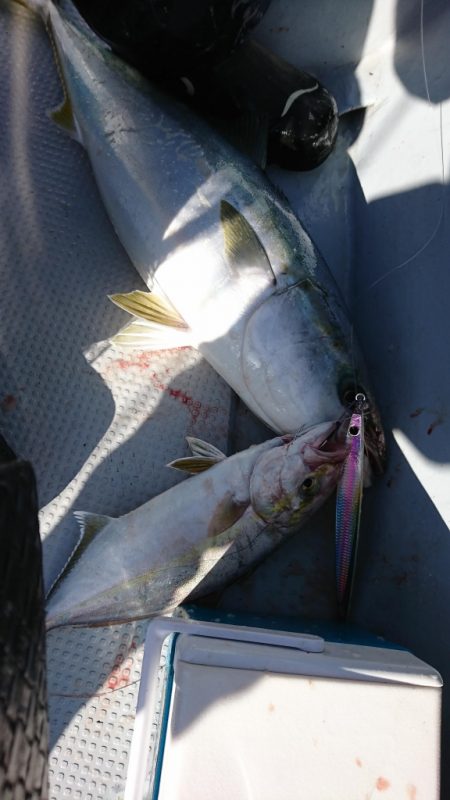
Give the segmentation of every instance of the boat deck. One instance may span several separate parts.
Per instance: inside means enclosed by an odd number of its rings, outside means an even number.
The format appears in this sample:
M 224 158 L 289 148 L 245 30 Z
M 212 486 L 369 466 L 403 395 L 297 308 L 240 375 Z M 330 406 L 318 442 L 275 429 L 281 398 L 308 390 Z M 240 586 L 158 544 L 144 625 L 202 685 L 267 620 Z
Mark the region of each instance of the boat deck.
M 448 612 L 450 605 L 450 437 L 449 304 L 450 290 L 447 168 L 450 139 L 450 72 L 446 55 L 450 26 L 450 9 L 442 2 L 431 0 L 423 6 L 424 60 L 421 47 L 421 6 L 419 0 L 349 2 L 336 18 L 335 3 L 302 2 L 302 14 L 285 0 L 274 0 L 255 36 L 295 65 L 315 73 L 335 95 L 341 111 L 364 105 L 368 109 L 343 116 L 336 151 L 318 170 L 301 174 L 269 169 L 270 178 L 281 189 L 323 253 L 347 300 L 380 406 L 388 438 L 389 460 L 386 474 L 365 493 L 352 621 L 409 648 L 440 671 L 446 684 L 449 675 Z M 113 516 L 125 513 L 181 479 L 164 464 L 186 452 L 185 435 L 196 435 L 229 452 L 268 437 L 267 430 L 246 411 L 215 372 L 191 349 L 125 355 L 109 347 L 108 340 L 125 322 L 127 317 L 107 300 L 108 293 L 145 288 L 118 241 L 104 209 L 83 149 L 56 129 L 46 113 L 62 96 L 48 38 L 41 23 L 23 8 L 3 1 L 0 5 L 0 220 L 1 342 L 0 429 L 16 452 L 32 462 L 37 476 L 46 586 L 56 578 L 78 537 L 72 510 L 89 510 Z M 48 682 L 51 734 L 50 774 L 52 798 L 110 798 L 123 794 L 146 625 L 143 621 L 109 628 L 55 630 L 48 635 Z M 327 620 L 336 616 L 334 588 L 334 507 L 331 501 L 302 531 L 247 577 L 209 601 L 224 609 Z M 450 791 L 450 701 L 444 688 L 443 743 L 443 797 Z

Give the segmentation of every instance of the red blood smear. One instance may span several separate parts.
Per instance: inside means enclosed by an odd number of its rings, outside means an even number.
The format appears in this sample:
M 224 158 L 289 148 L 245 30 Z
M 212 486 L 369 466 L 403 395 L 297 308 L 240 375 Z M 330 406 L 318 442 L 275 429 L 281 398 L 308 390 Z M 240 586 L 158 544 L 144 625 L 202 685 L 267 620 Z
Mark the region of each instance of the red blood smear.
M 166 354 L 172 350 L 168 350 L 160 351 L 156 350 L 154 351 L 142 351 L 134 354 L 130 359 L 120 358 L 112 362 L 121 369 L 125 370 L 134 367 L 144 370 L 150 368 L 156 356 L 160 355 L 162 353 Z M 183 347 L 178 348 L 173 348 L 173 350 L 184 350 L 190 348 Z
M 219 409 L 215 406 L 203 405 L 200 401 L 193 398 L 184 391 L 180 389 L 168 387 L 160 378 L 156 372 L 150 372 L 150 378 L 154 386 L 161 391 L 164 391 L 187 407 L 190 413 L 193 424 L 200 418 L 200 414 L 205 421 L 213 413 L 217 413 Z M 152 366 L 152 362 L 155 352 L 142 352 L 137 354 L 131 359 L 119 359 L 115 362 L 120 369 L 127 369 L 132 367 L 136 367 L 142 370 L 147 370 Z

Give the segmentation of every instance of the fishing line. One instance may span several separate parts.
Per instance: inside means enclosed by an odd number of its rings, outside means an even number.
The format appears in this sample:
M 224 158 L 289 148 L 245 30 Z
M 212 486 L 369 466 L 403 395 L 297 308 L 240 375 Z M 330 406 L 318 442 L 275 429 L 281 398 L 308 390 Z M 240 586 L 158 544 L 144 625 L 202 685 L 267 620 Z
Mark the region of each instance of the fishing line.
M 424 41 L 424 0 L 421 0 L 420 7 L 420 32 L 421 48 L 422 66 L 425 86 L 428 102 L 431 103 L 427 73 L 426 66 L 425 54 Z
M 351 364 L 353 376 L 354 387 L 354 391 L 355 397 L 357 392 L 357 377 L 356 364 L 354 344 L 354 324 L 352 320 L 351 324 L 350 335 L 350 342 Z
M 436 236 L 441 226 L 443 220 L 445 207 L 445 165 L 443 141 L 442 102 L 439 102 L 439 123 L 440 145 L 441 171 L 441 207 L 439 217 L 435 227 L 428 239 L 420 246 L 418 250 L 398 265 L 390 269 L 368 286 L 361 294 L 366 294 L 394 273 L 403 269 L 419 256 L 429 246 Z M 424 40 L 424 0 L 420 1 L 420 31 L 421 53 L 422 68 L 427 100 L 431 108 L 433 108 L 430 95 L 428 77 L 426 64 Z

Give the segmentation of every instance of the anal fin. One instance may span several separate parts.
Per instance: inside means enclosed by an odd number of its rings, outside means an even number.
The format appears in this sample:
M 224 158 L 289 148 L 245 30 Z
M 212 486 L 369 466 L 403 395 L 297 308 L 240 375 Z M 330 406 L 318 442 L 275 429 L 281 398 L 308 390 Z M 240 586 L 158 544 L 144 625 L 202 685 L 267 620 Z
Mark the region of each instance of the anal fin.
M 113 345 L 121 349 L 154 350 L 165 350 L 174 348 L 192 346 L 191 334 L 189 330 L 172 329 L 166 326 L 144 322 L 138 319 L 135 319 L 120 331 L 110 340 Z

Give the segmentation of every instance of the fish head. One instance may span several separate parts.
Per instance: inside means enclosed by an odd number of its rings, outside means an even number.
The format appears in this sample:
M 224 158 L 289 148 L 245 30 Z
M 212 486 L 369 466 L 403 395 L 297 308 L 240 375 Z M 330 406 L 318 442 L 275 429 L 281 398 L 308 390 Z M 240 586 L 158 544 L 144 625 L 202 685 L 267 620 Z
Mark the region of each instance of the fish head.
M 380 418 L 364 365 L 364 361 L 346 314 L 338 296 L 323 288 L 319 281 L 312 278 L 304 278 L 296 283 L 273 292 L 257 306 L 247 321 L 242 348 L 243 375 L 253 408 L 269 427 L 282 433 L 299 431 L 304 425 L 351 415 L 356 394 L 361 393 L 365 396 L 366 447 L 373 471 L 377 473 L 382 472 L 385 455 L 385 443 Z
M 348 448 L 342 438 L 338 421 L 316 424 L 303 433 L 281 437 L 279 446 L 262 454 L 256 463 L 250 480 L 250 492 L 252 508 L 262 519 L 278 528 L 295 528 L 314 512 L 334 490 L 341 474 L 343 463 L 348 452 Z

